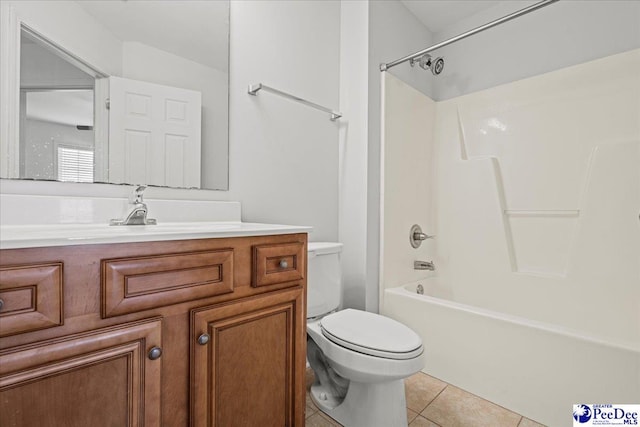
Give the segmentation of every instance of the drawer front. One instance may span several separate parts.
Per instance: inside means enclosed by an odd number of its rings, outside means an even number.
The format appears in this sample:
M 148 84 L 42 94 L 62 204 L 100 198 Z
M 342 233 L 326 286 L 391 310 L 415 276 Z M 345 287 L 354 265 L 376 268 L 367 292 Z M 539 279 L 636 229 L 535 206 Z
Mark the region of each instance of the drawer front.
M 0 273 L 0 336 L 6 336 L 58 326 L 63 324 L 63 263 L 49 263 L 36 265 L 1 267 Z
M 302 242 L 295 242 L 291 243 L 266 245 L 253 246 L 253 275 L 252 286 L 255 287 L 265 286 L 273 284 L 300 280 L 305 277 L 305 244 Z
M 220 249 L 222 250 L 132 258 L 102 260 L 102 290 L 101 309 L 103 317 L 109 317 L 218 295 L 233 292 L 233 249 Z

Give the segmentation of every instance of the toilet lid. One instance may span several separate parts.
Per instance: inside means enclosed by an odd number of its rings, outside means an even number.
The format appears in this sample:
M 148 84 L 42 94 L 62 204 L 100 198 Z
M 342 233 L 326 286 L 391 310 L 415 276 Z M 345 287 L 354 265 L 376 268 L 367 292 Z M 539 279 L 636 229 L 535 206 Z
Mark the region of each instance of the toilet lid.
M 374 356 L 393 359 L 409 359 L 419 356 L 423 351 L 421 338 L 412 330 L 401 323 L 389 318 L 373 313 L 351 309 L 346 309 L 326 316 L 320 320 L 322 332 L 325 337 L 336 344 L 358 352 Z

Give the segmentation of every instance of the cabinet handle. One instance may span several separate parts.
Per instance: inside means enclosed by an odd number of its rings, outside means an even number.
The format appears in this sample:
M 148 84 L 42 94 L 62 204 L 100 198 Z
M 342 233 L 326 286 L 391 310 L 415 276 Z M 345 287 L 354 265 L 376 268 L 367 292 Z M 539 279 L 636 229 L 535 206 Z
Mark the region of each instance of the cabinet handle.
M 279 263 L 280 268 L 288 268 L 288 263 L 286 259 L 282 259 Z
M 160 358 L 162 354 L 162 349 L 159 347 L 152 347 L 148 353 L 148 358 L 151 360 L 156 360 Z
M 4 306 L 4 302 L 1 298 L 0 301 L 0 309 L 1 311 Z
M 198 344 L 202 345 L 206 345 L 209 341 L 210 340 L 210 336 L 208 334 L 204 333 L 197 338 L 197 340 Z

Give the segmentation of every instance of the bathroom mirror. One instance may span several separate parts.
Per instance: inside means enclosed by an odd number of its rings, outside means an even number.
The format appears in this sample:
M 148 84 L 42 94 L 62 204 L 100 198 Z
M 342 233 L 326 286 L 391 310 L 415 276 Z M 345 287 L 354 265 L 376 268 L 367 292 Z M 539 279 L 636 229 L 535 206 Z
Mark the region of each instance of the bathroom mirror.
M 2 1 L 0 76 L 3 93 L 0 103 L 0 178 L 139 184 L 179 188 L 228 189 L 229 1 L 158 0 L 136 1 L 115 0 L 97 1 L 54 1 Z

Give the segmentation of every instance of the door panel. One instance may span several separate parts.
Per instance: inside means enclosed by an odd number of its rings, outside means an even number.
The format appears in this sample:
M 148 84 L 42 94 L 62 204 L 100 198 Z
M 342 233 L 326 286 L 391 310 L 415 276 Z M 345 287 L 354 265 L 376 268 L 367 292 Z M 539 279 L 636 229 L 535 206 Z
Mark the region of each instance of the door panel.
M 2 425 L 31 426 L 63 426 L 76 427 L 97 426 L 160 426 L 160 359 L 150 360 L 147 353 L 153 346 L 161 347 L 161 320 L 154 319 L 74 336 L 61 340 L 55 340 L 0 355 L 0 420 Z
M 115 183 L 134 183 L 183 187 L 200 187 L 201 129 L 201 96 L 200 92 L 116 77 L 110 77 L 109 160 L 109 181 Z
M 305 327 L 302 287 L 291 290 L 231 304 L 203 308 L 192 311 L 192 426 L 251 426 L 276 427 L 304 425 L 304 409 L 302 405 L 295 406 L 295 401 L 304 402 L 304 395 L 296 396 L 297 390 L 304 391 L 303 378 L 295 373 L 304 372 Z M 197 342 L 202 333 L 209 335 L 209 340 L 204 346 Z

